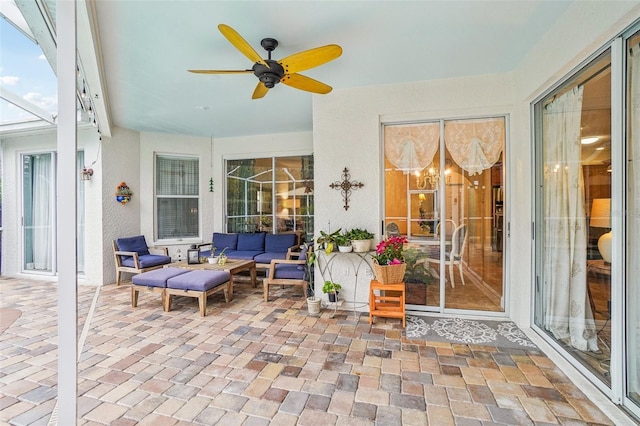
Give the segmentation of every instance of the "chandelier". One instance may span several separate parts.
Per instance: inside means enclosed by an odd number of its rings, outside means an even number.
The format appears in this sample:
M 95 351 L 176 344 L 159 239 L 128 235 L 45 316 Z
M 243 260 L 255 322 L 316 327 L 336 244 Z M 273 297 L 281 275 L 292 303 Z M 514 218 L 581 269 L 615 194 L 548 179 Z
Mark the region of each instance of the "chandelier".
M 421 171 L 415 171 L 416 180 L 416 184 L 417 188 L 422 189 L 426 189 L 427 187 L 434 188 L 438 187 L 440 182 L 440 171 L 438 166 L 431 163 L 430 165 Z M 451 171 L 447 163 L 445 163 L 446 167 L 444 171 L 445 179 L 445 184 L 449 184 L 451 179 L 450 175 Z

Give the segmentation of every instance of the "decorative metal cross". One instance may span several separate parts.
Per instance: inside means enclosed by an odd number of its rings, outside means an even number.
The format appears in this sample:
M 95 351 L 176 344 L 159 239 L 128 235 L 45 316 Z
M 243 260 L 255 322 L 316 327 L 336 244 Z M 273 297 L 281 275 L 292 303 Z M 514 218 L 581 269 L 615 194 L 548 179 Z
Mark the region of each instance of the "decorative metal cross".
M 348 211 L 349 205 L 349 197 L 352 191 L 353 190 L 364 187 L 363 183 L 355 181 L 350 181 L 350 175 L 348 169 L 345 167 L 342 174 L 342 181 L 337 181 L 329 185 L 333 189 L 340 189 L 344 199 L 344 209 Z

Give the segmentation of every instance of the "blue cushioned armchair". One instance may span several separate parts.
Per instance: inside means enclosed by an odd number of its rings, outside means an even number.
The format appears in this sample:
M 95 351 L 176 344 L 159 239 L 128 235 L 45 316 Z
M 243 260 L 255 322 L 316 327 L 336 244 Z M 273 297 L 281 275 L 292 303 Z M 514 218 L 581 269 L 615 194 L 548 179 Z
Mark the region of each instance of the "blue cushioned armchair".
M 289 250 L 286 259 L 272 259 L 270 263 L 269 270 L 266 277 L 263 282 L 264 298 L 265 303 L 269 298 L 269 286 L 280 286 L 291 285 L 300 287 L 302 289 L 303 297 L 307 298 L 307 289 L 309 285 L 309 278 L 307 272 L 307 261 L 314 247 L 306 244 L 301 247 L 301 251 L 297 253 Z M 297 256 L 297 259 L 292 258 Z
M 163 267 L 163 266 L 172 262 L 167 248 L 148 248 L 144 235 L 138 236 L 120 238 L 113 241 L 114 258 L 116 269 L 116 283 L 120 286 L 121 278 L 121 274 L 124 272 L 136 274 Z

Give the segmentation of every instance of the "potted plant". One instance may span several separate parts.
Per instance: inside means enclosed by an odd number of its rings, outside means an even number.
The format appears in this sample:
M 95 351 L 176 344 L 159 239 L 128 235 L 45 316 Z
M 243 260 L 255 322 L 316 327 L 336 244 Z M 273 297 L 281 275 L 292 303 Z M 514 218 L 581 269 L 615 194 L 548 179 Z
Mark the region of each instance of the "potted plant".
M 339 229 L 333 232 L 328 234 L 323 231 L 320 231 L 320 237 L 318 237 L 316 241 L 318 245 L 318 248 L 324 250 L 328 254 L 332 253 L 336 245 L 336 238 L 340 235 L 341 229 L 340 227 Z
M 352 243 L 354 253 L 355 252 L 364 252 L 369 251 L 371 246 L 371 242 L 374 237 L 374 234 L 364 229 L 356 228 L 349 230 L 347 234 Z
M 335 239 L 335 241 L 337 245 L 340 252 L 351 252 L 352 250 L 352 244 L 348 234 L 346 232 L 344 233 L 338 234 Z
M 117 187 L 116 189 L 115 196 L 117 201 L 123 204 L 125 204 L 129 202 L 133 193 L 125 182 L 120 182 Z
M 308 281 L 307 296 L 307 306 L 309 314 L 316 315 L 320 313 L 321 299 L 315 296 L 314 287 L 313 289 L 314 281 L 314 267 L 316 259 L 316 253 L 311 250 L 308 246 L 308 243 L 304 243 L 303 246 L 304 251 L 307 253 L 306 264 L 306 277 Z
M 325 282 L 322 289 L 323 293 L 327 294 L 330 302 L 336 302 L 341 285 L 339 283 L 335 283 L 331 281 L 325 281 Z
M 372 267 L 377 281 L 383 284 L 399 283 L 403 281 L 406 269 L 406 264 L 403 251 L 404 249 L 404 243 L 408 242 L 407 238 L 403 236 L 392 236 L 380 242 L 376 247 L 376 253 L 373 257 L 374 261 Z
M 216 247 L 212 245 L 211 248 L 211 250 L 208 258 L 207 259 L 208 263 L 211 264 L 216 264 L 218 260 L 218 259 L 215 255 Z
M 217 257 L 218 261 L 218 265 L 223 266 L 226 264 L 227 260 L 227 255 L 225 254 L 226 248 L 226 246 L 218 255 Z

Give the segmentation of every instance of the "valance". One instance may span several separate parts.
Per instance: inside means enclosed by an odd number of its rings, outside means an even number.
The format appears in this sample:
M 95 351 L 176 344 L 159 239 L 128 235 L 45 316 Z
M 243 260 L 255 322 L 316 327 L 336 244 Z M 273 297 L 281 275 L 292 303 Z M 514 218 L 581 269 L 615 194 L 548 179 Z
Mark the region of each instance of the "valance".
M 405 173 L 420 171 L 429 165 L 432 161 L 439 147 L 439 123 L 406 124 L 385 126 L 384 134 L 385 140 L 385 156 L 396 168 L 401 170 Z
M 504 147 L 505 137 L 505 119 L 501 118 L 445 121 L 445 145 L 455 162 L 472 176 L 478 174 L 494 165 L 498 160 Z

